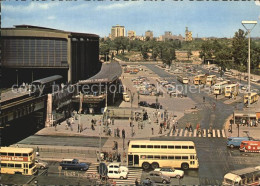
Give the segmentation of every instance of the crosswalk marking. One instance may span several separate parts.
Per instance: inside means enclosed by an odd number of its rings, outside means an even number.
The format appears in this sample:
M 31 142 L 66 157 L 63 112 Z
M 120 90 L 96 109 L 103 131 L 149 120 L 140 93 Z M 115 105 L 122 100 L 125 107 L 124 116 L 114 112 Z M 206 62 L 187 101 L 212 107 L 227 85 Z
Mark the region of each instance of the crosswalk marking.
M 220 134 L 220 130 L 217 130 L 217 137 L 221 137 Z
M 226 137 L 224 129 L 222 129 L 222 136 L 225 137 Z
M 184 137 L 186 137 L 188 132 L 186 129 L 184 132 Z
M 174 136 L 177 136 L 179 129 L 176 129 Z
M 183 137 L 216 137 L 220 138 L 221 137 L 226 138 L 226 135 L 224 129 L 220 130 L 222 129 L 212 129 L 210 132 L 210 129 L 201 129 L 201 133 L 198 132 L 197 129 L 192 130 L 194 131 L 190 131 L 183 129 L 176 129 L 175 133 L 172 129 L 168 136 L 173 136 L 178 137 L 176 136 Z
M 182 136 L 183 132 L 183 129 L 181 129 L 179 135 L 180 136 Z
M 196 137 L 197 132 L 197 128 L 196 130 L 195 128 L 193 137 Z

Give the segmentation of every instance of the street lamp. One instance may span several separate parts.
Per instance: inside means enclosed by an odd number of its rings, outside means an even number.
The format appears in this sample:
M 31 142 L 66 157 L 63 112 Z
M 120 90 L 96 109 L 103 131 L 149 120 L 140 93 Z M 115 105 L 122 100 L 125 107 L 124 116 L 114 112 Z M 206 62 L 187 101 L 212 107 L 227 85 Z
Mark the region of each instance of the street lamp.
M 133 138 L 133 133 L 134 135 L 133 130 L 133 113 L 132 106 L 133 100 L 135 93 L 132 93 L 130 89 L 129 91 L 130 91 L 131 98 L 130 102 L 131 100 L 131 127 L 132 131 L 131 129 L 132 136 Z
M 249 37 L 248 42 L 248 94 L 251 92 L 250 85 L 250 34 L 253 29 L 257 23 L 257 21 L 242 21 L 242 24 L 247 31 L 248 33 L 248 39 Z M 250 96 L 248 95 L 248 108 L 250 105 Z

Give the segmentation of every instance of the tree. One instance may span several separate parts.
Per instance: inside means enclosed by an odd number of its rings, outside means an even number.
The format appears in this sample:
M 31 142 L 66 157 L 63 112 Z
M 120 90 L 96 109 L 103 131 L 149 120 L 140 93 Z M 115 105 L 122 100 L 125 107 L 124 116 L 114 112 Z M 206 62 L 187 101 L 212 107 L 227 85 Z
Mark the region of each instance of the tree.
M 149 56 L 148 55 L 149 48 L 148 48 L 147 44 L 143 44 L 142 46 L 141 53 L 143 57 L 144 60 L 147 60 Z
M 173 62 L 171 61 L 176 59 L 175 49 L 173 48 L 164 48 L 163 53 L 162 51 L 163 56 L 162 54 L 162 59 L 163 63 L 164 63 L 170 67 L 172 63 Z
M 192 52 L 190 48 L 187 52 L 188 62 L 190 58 L 192 54 Z
M 107 44 L 100 44 L 100 50 L 99 51 L 100 55 L 104 55 L 104 61 L 105 61 L 109 60 L 108 55 L 110 50 L 110 46 Z
M 246 67 L 248 55 L 247 46 L 246 34 L 243 30 L 239 29 L 235 34 L 232 41 L 232 47 L 233 51 L 232 52 L 234 59 L 234 63 L 239 66 L 240 65 L 245 65 Z

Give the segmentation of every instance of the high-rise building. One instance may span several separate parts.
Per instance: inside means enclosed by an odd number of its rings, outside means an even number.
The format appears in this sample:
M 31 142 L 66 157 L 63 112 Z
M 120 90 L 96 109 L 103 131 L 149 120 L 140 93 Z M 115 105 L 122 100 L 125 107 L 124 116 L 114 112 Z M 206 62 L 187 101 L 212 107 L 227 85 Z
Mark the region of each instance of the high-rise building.
M 111 39 L 115 39 L 117 37 L 125 37 L 125 27 L 124 26 L 116 25 L 117 26 L 112 26 L 111 30 L 111 34 L 110 35 Z
M 186 27 L 185 34 L 185 41 L 192 41 L 193 40 L 192 36 L 192 32 L 188 30 L 188 27 Z
M 153 32 L 150 30 L 149 30 L 145 32 L 145 38 L 149 37 L 151 40 L 153 37 Z
M 128 38 L 133 39 L 136 37 L 136 32 L 132 30 L 130 30 L 127 32 Z

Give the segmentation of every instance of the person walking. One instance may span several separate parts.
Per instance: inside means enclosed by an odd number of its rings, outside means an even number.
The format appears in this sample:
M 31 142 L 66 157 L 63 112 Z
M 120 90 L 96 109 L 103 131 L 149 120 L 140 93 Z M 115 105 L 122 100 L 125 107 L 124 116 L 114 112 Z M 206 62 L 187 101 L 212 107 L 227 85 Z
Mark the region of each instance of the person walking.
M 135 181 L 135 186 L 139 186 L 139 183 L 137 177 Z
M 153 136 L 154 134 L 154 128 L 151 128 L 152 134 Z

